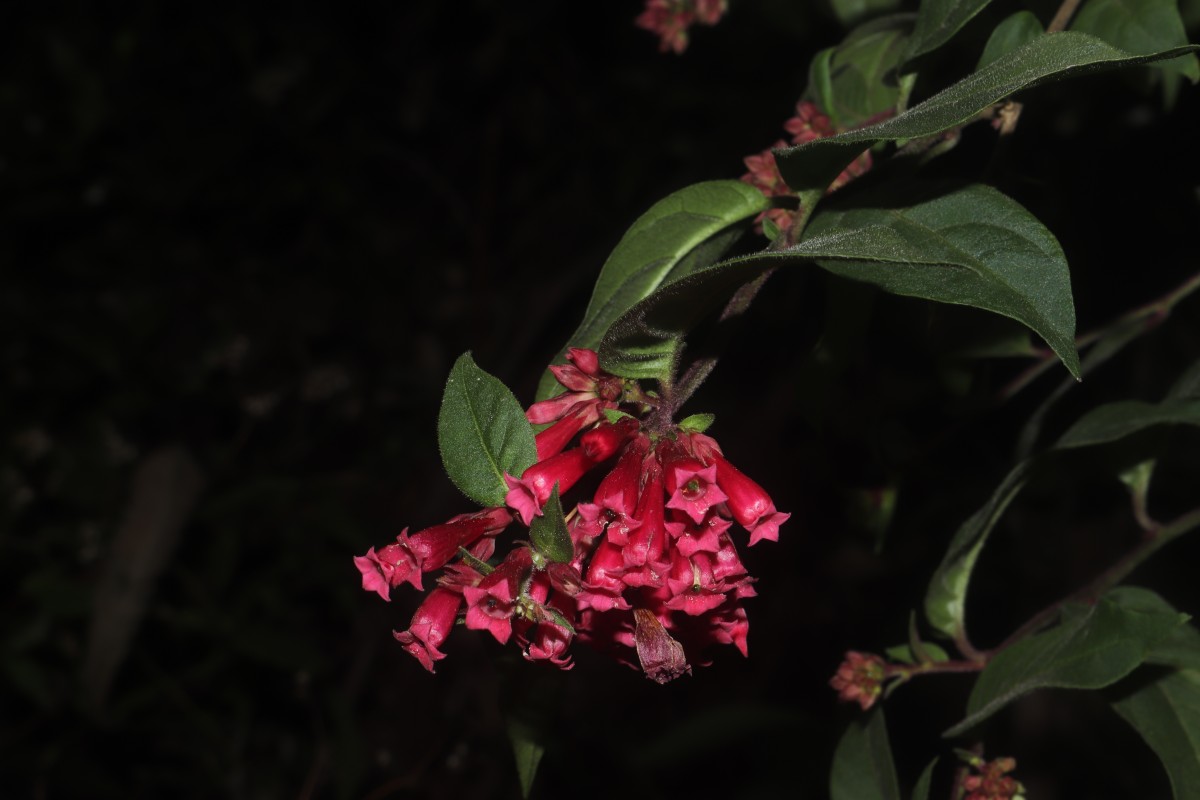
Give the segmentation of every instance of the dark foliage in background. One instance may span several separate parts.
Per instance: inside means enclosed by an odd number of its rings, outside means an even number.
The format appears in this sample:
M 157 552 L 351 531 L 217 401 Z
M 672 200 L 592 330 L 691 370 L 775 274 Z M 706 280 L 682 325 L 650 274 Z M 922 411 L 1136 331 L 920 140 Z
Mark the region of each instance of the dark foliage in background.
M 385 634 L 405 624 L 418 598 L 399 591 L 390 607 L 361 592 L 350 557 L 410 526 L 415 530 L 470 508 L 439 471 L 433 420 L 452 359 L 465 350 L 529 401 L 540 370 L 576 323 L 599 265 L 628 223 L 655 200 L 690 181 L 740 175 L 741 157 L 771 144 L 805 84 L 811 54 L 842 36 L 820 5 L 746 0 L 717 28 L 700 30 L 684 57 L 658 55 L 652 37 L 631 27 L 636 2 L 594 8 L 586 21 L 565 19 L 561 3 L 401 3 L 346 11 L 44 6 L 5 10 L 0 139 L 0 581 L 0 784 L 11 797 L 513 797 L 518 789 L 504 730 L 504 709 L 535 695 L 558 727 L 535 792 L 584 796 L 822 796 L 836 715 L 827 680 L 846 648 L 896 644 L 949 535 L 1005 472 L 1017 427 L 1037 398 L 998 409 L 990 399 L 1019 365 L 956 360 L 948 345 L 968 312 L 882 296 L 821 276 L 779 276 L 694 409 L 716 412 L 722 442 L 795 515 L 777 547 L 746 552 L 762 595 L 751 603 L 751 659 L 729 657 L 667 688 L 579 648 L 577 669 L 564 675 L 505 661 L 484 637 L 454 637 L 436 676 L 429 676 Z M 987 130 L 971 130 L 943 169 L 990 176 L 1059 236 L 1069 259 L 1082 332 L 1162 294 L 1195 270 L 1200 94 L 1187 87 L 1168 111 L 1144 72 L 1119 80 L 1085 80 L 1037 94 L 998 170 Z M 1135 534 L 1106 479 L 1081 470 L 1022 499 L 987 557 L 973 596 L 982 636 L 997 636 L 1111 560 Z M 108 575 L 140 465 L 166 447 L 195 466 L 203 486 L 175 542 L 134 541 L 135 548 L 168 550 L 103 700 L 87 695 L 89 639 L 109 625 L 95 600 Z M 1034 796 L 1136 797 L 1154 756 L 1122 725 L 1057 694 L 1017 706 L 1008 737 Z M 1195 298 L 1056 410 L 1052 431 L 1102 399 L 1158 399 L 1181 365 L 1200 352 Z M 1190 570 L 1200 551 L 1187 539 L 1149 567 L 1162 594 L 1181 610 L 1200 614 Z M 882 551 L 847 509 L 848 490 L 898 484 L 899 507 Z M 897 747 L 927 752 L 951 719 L 926 718 L 921 704 L 956 687 L 953 680 L 897 695 L 897 714 L 917 722 Z M 859 329 L 835 330 L 816 311 L 828 292 L 871 314 Z M 1195 486 L 1155 485 L 1165 509 L 1184 510 Z M 1195 434 L 1170 455 L 1197 474 Z

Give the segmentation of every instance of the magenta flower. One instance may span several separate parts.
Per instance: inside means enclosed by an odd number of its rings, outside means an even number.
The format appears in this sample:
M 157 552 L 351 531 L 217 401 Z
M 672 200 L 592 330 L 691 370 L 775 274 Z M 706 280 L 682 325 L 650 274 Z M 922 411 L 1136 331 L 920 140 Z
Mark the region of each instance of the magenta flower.
M 778 527 L 791 516 L 787 513 L 777 512 L 774 504 L 769 495 L 755 482 L 746 476 L 721 456 L 712 455 L 717 468 L 717 481 L 728 497 L 727 505 L 732 517 L 751 533 L 750 544 L 754 544 L 764 538 L 773 541 L 778 541 Z
M 459 592 L 440 587 L 432 590 L 417 609 L 407 630 L 393 632 L 394 638 L 403 645 L 403 649 L 415 657 L 430 673 L 434 672 L 434 662 L 446 657 L 439 649 L 452 629 L 463 598 Z
M 356 556 L 353 560 L 362 577 L 362 586 L 364 590 L 377 592 L 385 601 L 390 601 L 390 589 L 406 581 L 412 584 L 418 590 L 422 589 L 420 564 L 407 547 L 407 529 L 398 536 L 397 543 L 386 545 L 377 553 L 372 546 L 364 556 Z
M 688 42 L 687 29 L 696 22 L 711 26 L 716 24 L 727 10 L 727 0 L 648 0 L 644 10 L 635 20 L 635 25 L 657 34 L 660 38 L 660 52 L 672 51 L 679 55 L 686 49 Z
M 519 479 L 505 475 L 509 488 L 504 502 L 517 513 L 525 525 L 529 525 L 535 516 L 541 515 L 541 509 L 552 493 L 554 485 L 558 483 L 560 495 L 566 493 L 595 464 L 581 448 L 573 448 L 528 467 Z

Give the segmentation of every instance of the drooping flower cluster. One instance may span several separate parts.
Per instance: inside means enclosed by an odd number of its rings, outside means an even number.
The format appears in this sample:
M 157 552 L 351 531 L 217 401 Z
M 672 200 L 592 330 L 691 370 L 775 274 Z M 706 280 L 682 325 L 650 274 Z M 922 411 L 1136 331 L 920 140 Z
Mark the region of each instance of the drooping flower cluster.
M 781 176 L 772 151 L 787 147 L 789 143 L 781 139 L 763 152 L 745 157 L 744 162 L 749 171 L 740 179 L 760 190 L 766 197 L 788 196 L 794 193 Z M 841 132 L 815 102 L 802 100 L 797 103 L 796 114 L 784 123 L 784 128 L 791 136 L 790 145 L 800 145 Z M 829 187 L 826 193 L 831 193 L 869 170 L 873 164 L 870 152 L 866 151 L 842 171 Z M 779 230 L 787 230 L 795 219 L 796 211 L 784 208 L 771 208 L 758 216 L 756 223 L 760 232 L 763 218 L 770 220 Z
M 656 34 L 660 37 L 660 52 L 672 51 L 679 55 L 686 49 L 688 42 L 688 29 L 695 23 L 711 26 L 716 24 L 727 10 L 727 0 L 647 0 L 644 10 L 635 20 L 635 25 Z
M 572 349 L 569 364 L 550 368 L 566 392 L 530 407 L 525 415 L 532 424 L 549 424 L 536 437 L 537 461 L 518 477 L 507 476 L 506 506 L 464 515 L 411 535 L 406 530 L 392 543 L 354 559 L 365 589 L 389 600 L 390 590 L 404 582 L 421 589 L 423 573 L 445 569 L 406 629 L 394 637 L 430 671 L 444 655 L 440 648 L 460 615 L 468 629 L 487 630 L 502 644 L 514 638 L 525 658 L 571 668 L 570 644 L 576 637 L 663 682 L 689 672 L 711 644 L 732 644 L 746 655 L 748 623 L 741 601 L 756 594 L 733 540 L 735 524 L 749 533 L 749 544 L 778 538 L 779 527 L 790 515 L 778 511 L 765 490 L 726 460 L 718 443 L 692 425 L 663 425 L 651 411 L 655 400 L 635 384 L 601 371 L 595 351 Z M 518 542 L 498 564 L 490 564 L 497 535 L 516 520 L 527 526 L 546 513 L 555 486 L 562 495 L 603 464 L 608 470 L 589 497 L 564 516 L 570 555 L 555 562 L 527 542 Z

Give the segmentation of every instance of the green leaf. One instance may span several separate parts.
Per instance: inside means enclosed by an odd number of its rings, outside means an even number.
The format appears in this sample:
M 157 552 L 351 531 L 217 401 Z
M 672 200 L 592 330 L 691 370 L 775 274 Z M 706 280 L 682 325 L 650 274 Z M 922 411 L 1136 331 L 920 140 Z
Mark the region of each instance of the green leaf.
M 891 293 L 980 308 L 1020 321 L 1044 338 L 1074 376 L 1079 374 L 1078 356 L 1074 346 L 1075 317 L 1066 258 L 1054 236 L 1022 206 L 991 187 L 975 184 L 904 207 L 889 197 L 859 199 L 874 206 L 819 213 L 807 229 L 808 236 L 870 235 L 878 237 L 859 259 L 848 257 L 818 262 L 824 269 L 847 278 L 869 282 Z
M 483 506 L 503 506 L 508 488 L 504 478 L 505 472 L 518 478 L 537 458 L 533 431 L 520 404 L 512 393 L 501 381 L 478 367 L 468 352 L 459 357 L 453 366 L 446 384 L 438 420 L 438 441 L 445 470 L 456 486 L 469 498 Z
M 1200 671 L 1190 669 L 1173 671 L 1149 683 L 1144 684 L 1112 703 L 1114 710 L 1136 730 L 1160 758 L 1168 774 L 1175 800 L 1200 800 Z
M 918 658 L 910 644 L 902 644 L 885 649 L 885 654 L 889 660 L 911 665 L 918 663 Z M 921 646 L 929 660 L 935 662 L 944 662 L 950 660 L 950 656 L 943 648 L 936 644 L 922 641 Z
M 981 111 L 1017 92 L 1040 84 L 1063 79 L 1076 75 L 1170 58 L 1197 50 L 1195 46 L 1171 49 L 1161 53 L 1138 55 L 1124 51 L 1086 34 L 1063 32 L 1044 35 L 1001 57 L 985 68 L 968 76 L 903 113 L 877 124 L 778 151 L 776 157 L 782 176 L 790 187 L 814 203 L 842 170 L 865 150 L 883 142 L 932 136 L 970 121 Z
M 926 767 L 921 774 L 915 787 L 912 794 L 912 800 L 929 800 L 932 785 L 933 773 L 939 759 L 935 758 Z
M 1074 313 L 1065 261 L 1054 237 L 1021 206 L 989 186 L 973 185 L 906 206 L 858 208 L 822 213 L 813 221 L 804 240 L 787 249 L 767 251 L 722 262 L 670 284 L 637 305 L 613 325 L 601 346 L 602 361 L 611 369 L 630 378 L 651 378 L 668 372 L 678 357 L 684 335 L 718 304 L 722 303 L 739 287 L 773 268 L 814 263 L 833 273 L 872 284 L 889 292 L 990 310 L 1026 324 L 1046 339 L 1074 375 L 1079 367 L 1073 345 Z
M 539 741 L 532 726 L 525 724 L 518 720 L 510 720 L 507 726 L 508 734 L 513 750 L 523 798 L 528 798 L 539 766 L 545 751 L 544 745 Z
M 1200 399 L 1200 359 L 1185 370 L 1171 387 L 1167 394 L 1167 399 Z
M 939 48 L 951 39 L 962 27 L 992 1 L 990 0 L 922 0 L 906 60 L 912 60 Z
M 1173 630 L 1170 635 L 1155 643 L 1146 658 L 1146 664 L 1192 669 L 1200 669 L 1200 631 L 1193 624 L 1184 624 Z M 1179 612 L 1159 595 L 1149 589 L 1125 586 L 1113 591 L 1121 592 L 1121 601 L 1125 607 L 1149 613 L 1169 614 Z
M 966 718 L 946 732 L 946 736 L 958 736 L 1026 693 L 1045 688 L 1099 689 L 1110 685 L 1130 673 L 1148 657 L 1154 645 L 1166 638 L 1188 619 L 1175 611 L 1148 607 L 1139 593 L 1131 595 L 1118 589 L 1107 594 L 1094 604 L 1071 604 L 1064 607 L 1060 622 L 1053 628 L 1018 641 L 997 654 L 979 676 L 969 699 Z
M 553 361 L 561 361 L 568 347 L 596 348 L 611 324 L 630 308 L 664 284 L 716 261 L 742 232 L 740 225 L 769 207 L 769 200 L 758 190 L 740 181 L 725 180 L 700 183 L 682 189 L 659 201 L 634 222 L 603 265 L 581 325 Z M 548 370 L 540 381 L 537 393 L 539 401 L 557 393 L 559 387 Z
M 912 26 L 912 15 L 892 15 L 869 23 L 855 30 L 838 46 L 818 53 L 811 64 L 809 82 L 818 103 L 838 128 L 856 127 L 871 118 L 894 108 L 899 100 L 900 91 L 895 71 L 903 55 L 908 33 Z
M 552 562 L 563 563 L 570 562 L 574 554 L 573 545 L 565 520 L 557 482 L 542 510 L 542 515 L 534 518 L 530 526 L 530 539 L 535 552 Z
M 702 433 L 708 429 L 715 421 L 715 414 L 707 413 L 689 415 L 681 421 L 678 426 L 682 430 L 695 433 Z
M 1004 19 L 992 32 L 976 67 L 977 71 L 989 65 L 1000 57 L 1029 43 L 1044 33 L 1044 28 L 1038 18 L 1029 10 L 1021 10 Z
M 841 24 L 847 27 L 857 24 L 868 18 L 876 17 L 882 14 L 894 12 L 901 6 L 903 0 L 831 0 L 831 8 Z
M 946 555 L 933 576 L 925 599 L 925 612 L 930 625 L 950 637 L 960 634 L 964 627 L 966 594 L 973 569 L 990 533 L 1007 507 L 1026 483 L 1033 469 L 1053 454 L 1080 448 L 1114 443 L 1153 427 L 1166 424 L 1200 425 L 1200 399 L 1168 399 L 1159 404 L 1131 401 L 1108 404 L 1094 409 L 1075 423 L 1046 454 L 1019 462 L 1010 472 L 981 509 L 960 526 L 951 542 Z
M 974 567 L 990 533 L 1008 506 L 1027 481 L 1034 461 L 1028 460 L 1020 463 L 1010 472 L 984 505 L 962 524 L 956 532 L 942 561 L 931 580 L 925 599 L 926 618 L 932 627 L 949 637 L 958 637 L 963 633 L 965 624 L 965 603 L 970 580 Z
M 1179 10 L 1178 0 L 1088 0 L 1071 23 L 1070 30 L 1090 34 L 1126 51 L 1137 54 L 1149 54 L 1188 44 L 1187 36 Z M 1195 55 L 1190 54 L 1156 64 L 1160 68 L 1179 72 L 1195 83 L 1200 80 L 1200 64 Z
M 1169 399 L 1157 404 L 1140 401 L 1125 401 L 1107 404 L 1096 408 L 1086 414 L 1066 431 L 1055 446 L 1059 449 L 1076 448 L 1111 442 L 1127 437 L 1150 427 L 1165 424 L 1183 424 L 1200 426 L 1200 399 Z
M 901 795 L 888 740 L 885 720 L 882 708 L 877 706 L 868 713 L 853 720 L 840 739 L 835 751 L 830 782 L 831 800 L 900 800 Z

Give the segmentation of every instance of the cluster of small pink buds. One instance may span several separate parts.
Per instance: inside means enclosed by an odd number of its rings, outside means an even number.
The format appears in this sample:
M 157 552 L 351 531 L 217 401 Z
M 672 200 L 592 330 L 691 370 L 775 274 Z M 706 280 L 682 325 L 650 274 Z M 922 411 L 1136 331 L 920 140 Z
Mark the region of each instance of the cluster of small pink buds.
M 878 655 L 853 651 L 849 651 L 829 684 L 837 691 L 840 700 L 844 702 L 857 702 L 864 711 L 870 708 L 880 696 L 883 682 L 886 676 L 886 662 Z
M 766 197 L 787 196 L 793 193 L 780 174 L 772 151 L 787 147 L 789 143 L 779 139 L 768 149 L 743 159 L 748 171 L 740 180 L 758 188 Z M 791 136 L 791 145 L 800 145 L 841 132 L 813 101 L 802 100 L 797 103 L 796 114 L 784 123 L 784 128 Z M 868 150 L 843 170 L 830 186 L 827 192 L 832 192 L 868 171 L 873 163 Z M 787 230 L 795 219 L 796 211 L 782 208 L 773 208 L 760 214 L 756 221 L 761 232 L 762 218 L 769 219 L 779 230 Z
M 726 460 L 717 442 L 690 426 L 661 426 L 656 416 L 645 416 L 655 401 L 635 384 L 601 371 L 594 351 L 572 348 L 568 365 L 551 367 L 566 392 L 531 406 L 525 415 L 531 423 L 549 425 L 536 436 L 537 461 L 519 477 L 507 476 L 506 507 L 486 509 L 413 534 L 403 532 L 394 543 L 354 559 L 365 589 L 389 600 L 391 589 L 406 582 L 420 589 L 422 573 L 445 569 L 406 630 L 394 635 L 429 671 L 444 655 L 440 649 L 461 613 L 466 629 L 487 630 L 502 644 L 514 638 L 526 658 L 571 668 L 570 644 L 576 637 L 663 682 L 689 672 L 711 644 L 732 644 L 746 655 L 748 623 L 741 601 L 756 594 L 730 534 L 735 523 L 749 533 L 749 543 L 778 539 L 779 526 L 791 516 L 778 511 L 765 490 Z M 553 562 L 527 543 L 517 543 L 498 564 L 490 565 L 497 535 L 515 519 L 528 526 L 543 513 L 556 488 L 563 495 L 599 465 L 611 465 L 587 500 L 564 515 L 571 546 L 570 557 Z
M 963 800 L 1022 800 L 1025 789 L 1022 784 L 1008 774 L 1015 769 L 1016 763 L 1014 759 L 1006 757 L 986 761 L 976 756 L 972 756 L 967 759 L 968 765 L 977 772 L 962 779 L 962 788 L 967 792 Z
M 711 26 L 716 24 L 727 10 L 727 0 L 647 0 L 644 10 L 635 20 L 635 25 L 654 33 L 660 37 L 660 52 L 672 51 L 680 55 L 688 46 L 688 29 L 695 23 Z

